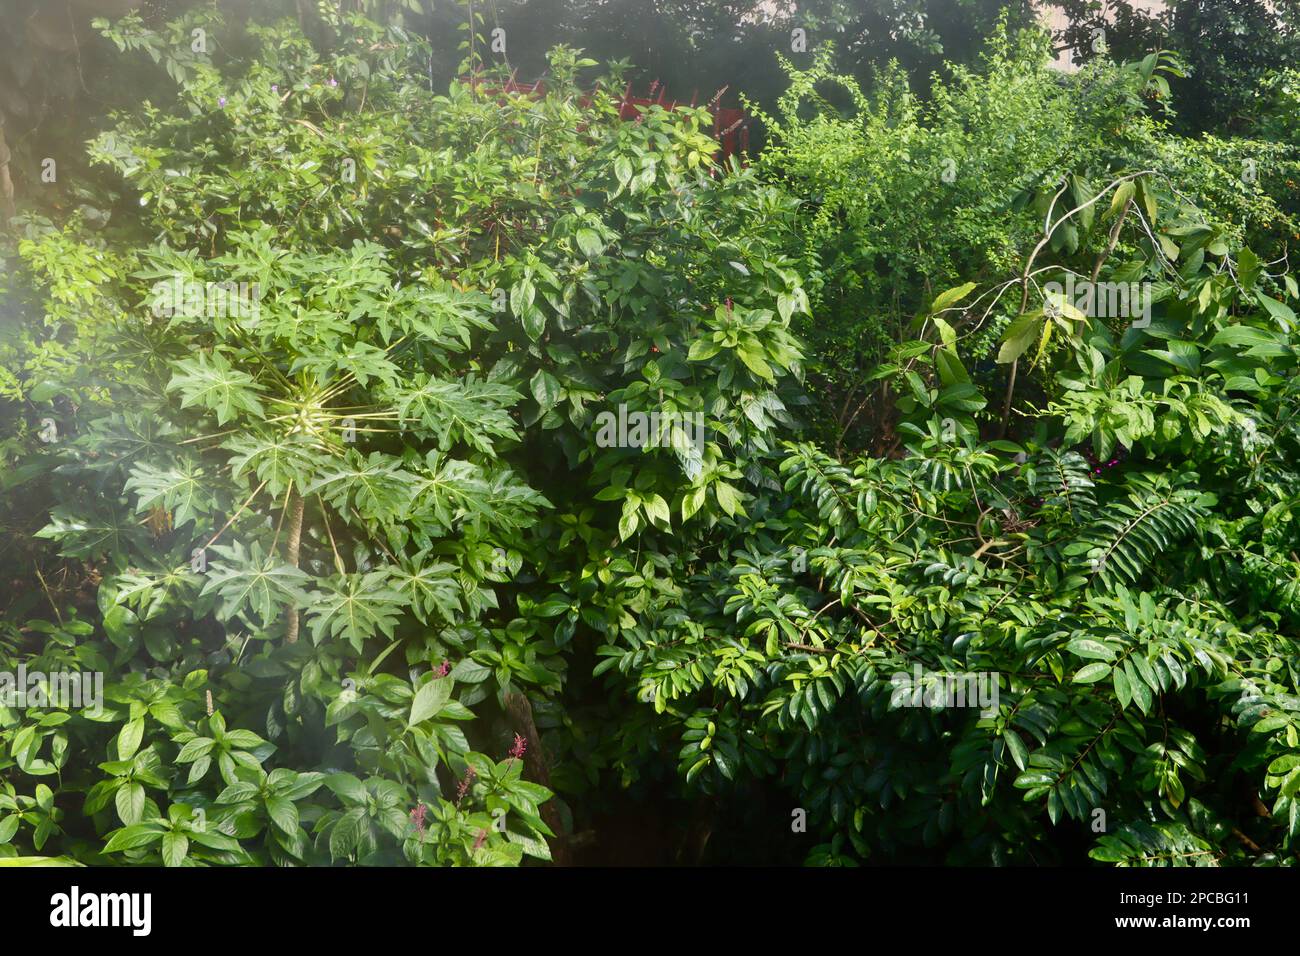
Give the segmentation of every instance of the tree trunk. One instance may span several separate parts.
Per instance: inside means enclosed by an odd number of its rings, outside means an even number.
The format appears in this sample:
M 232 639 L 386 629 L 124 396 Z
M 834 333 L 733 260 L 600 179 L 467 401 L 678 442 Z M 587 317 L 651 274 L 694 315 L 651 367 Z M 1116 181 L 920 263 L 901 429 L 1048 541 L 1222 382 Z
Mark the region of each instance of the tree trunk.
M 513 725 L 519 728 L 516 732 L 521 734 L 527 742 L 523 760 L 527 779 L 550 789 L 549 771 L 546 758 L 534 720 L 530 703 L 525 695 L 512 691 L 505 696 L 506 712 Z M 548 801 L 540 807 L 540 816 L 556 836 L 549 841 L 554 866 L 569 866 L 569 854 L 558 811 L 553 801 Z
M 0 120 L 0 229 L 7 228 L 10 220 L 15 213 L 14 196 L 14 191 L 9 169 L 10 157 L 10 152 L 5 140 L 3 124 Z
M 286 559 L 296 569 L 299 564 L 299 555 L 305 505 L 305 501 L 301 495 L 292 495 Z M 291 605 L 287 613 L 286 643 L 290 644 L 297 643 L 300 623 L 298 609 Z

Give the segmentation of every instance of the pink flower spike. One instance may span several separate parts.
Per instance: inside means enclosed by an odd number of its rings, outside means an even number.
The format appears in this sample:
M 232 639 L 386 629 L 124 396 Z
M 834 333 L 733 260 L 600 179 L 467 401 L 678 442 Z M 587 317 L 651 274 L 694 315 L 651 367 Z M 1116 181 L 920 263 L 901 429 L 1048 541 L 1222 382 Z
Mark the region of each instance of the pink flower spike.
M 458 807 L 467 794 L 473 781 L 476 776 L 476 771 L 473 765 L 467 766 L 464 778 L 458 783 L 456 803 Z
M 516 759 L 521 758 L 525 753 L 527 744 L 526 740 L 520 735 L 516 733 L 515 736 L 514 745 L 509 752 L 509 756 Z

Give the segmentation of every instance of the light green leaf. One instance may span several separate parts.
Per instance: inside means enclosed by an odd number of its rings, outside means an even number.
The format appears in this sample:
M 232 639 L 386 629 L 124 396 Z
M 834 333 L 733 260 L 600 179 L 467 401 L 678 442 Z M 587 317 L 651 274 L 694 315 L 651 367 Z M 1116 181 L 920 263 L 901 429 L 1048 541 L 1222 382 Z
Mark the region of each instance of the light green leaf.
M 440 712 L 451 696 L 453 682 L 448 676 L 427 681 L 416 693 L 412 705 L 408 726 L 413 727 Z
M 1081 669 L 1073 676 L 1074 683 L 1094 683 L 1103 679 L 1111 673 L 1112 669 L 1110 665 L 1102 662 L 1096 662 Z

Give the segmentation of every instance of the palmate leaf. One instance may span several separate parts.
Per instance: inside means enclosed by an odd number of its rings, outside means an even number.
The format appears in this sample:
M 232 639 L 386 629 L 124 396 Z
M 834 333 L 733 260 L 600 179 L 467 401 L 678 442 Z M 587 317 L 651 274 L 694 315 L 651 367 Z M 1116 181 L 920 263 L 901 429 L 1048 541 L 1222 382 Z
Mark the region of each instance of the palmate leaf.
M 451 528 L 461 517 L 492 518 L 492 511 L 485 499 L 488 486 L 481 468 L 468 461 L 443 458 L 438 452 L 430 452 L 425 459 L 427 470 L 419 476 L 411 511 L 418 517 L 422 525 L 444 531 Z
M 459 439 L 486 453 L 493 452 L 493 439 L 513 438 L 516 434 L 515 425 L 507 412 L 521 397 L 514 388 L 500 383 L 477 381 L 471 376 L 455 381 L 441 380 L 422 373 L 415 377 L 411 388 L 399 386 L 393 390 L 392 399 L 403 421 L 415 420 L 435 435 L 443 450 Z
M 389 358 L 385 350 L 365 342 L 354 342 L 326 353 L 307 355 L 297 360 L 290 369 L 294 373 L 306 369 L 311 371 L 319 382 L 336 378 L 339 372 L 350 374 L 363 388 L 374 379 L 392 385 L 398 380 L 399 370 Z
M 166 387 L 166 391 L 179 391 L 182 396 L 182 409 L 199 404 L 216 412 L 218 424 L 224 425 L 242 411 L 262 418 L 266 415 L 257 395 L 260 387 L 250 375 L 232 367 L 229 361 L 218 351 L 210 354 L 200 353 L 194 358 L 180 360 L 174 364 L 177 370 Z
M 339 342 L 354 332 L 354 327 L 347 323 L 345 317 L 331 309 L 309 307 L 282 292 L 280 298 L 262 309 L 264 316 L 257 329 L 258 336 L 265 344 L 277 340 L 298 352 L 332 349 Z
M 141 620 L 147 620 L 164 608 L 171 597 L 179 597 L 187 590 L 197 586 L 201 578 L 186 567 L 182 569 L 156 569 L 148 571 L 131 568 L 107 580 L 101 593 L 110 593 L 114 603 L 134 608 Z
M 138 521 L 127 514 L 125 509 L 115 504 L 93 506 L 86 512 L 80 512 L 68 506 L 58 506 L 51 511 L 49 523 L 36 533 L 35 537 L 53 540 L 59 543 L 61 556 L 73 558 L 97 558 L 106 555 L 118 563 L 148 546 L 148 537 Z
M 141 457 L 162 458 L 174 452 L 175 446 L 170 439 L 177 434 L 177 428 L 160 416 L 137 411 L 117 413 L 92 421 L 73 443 L 84 469 L 96 471 L 106 471 Z
M 521 481 L 509 466 L 500 465 L 492 470 L 472 462 L 442 457 L 438 452 L 431 452 L 424 458 L 428 470 L 420 474 L 410 516 L 425 534 L 444 532 L 461 522 L 480 529 L 488 525 L 504 529 L 512 529 L 533 523 L 537 509 L 550 505 L 546 498 Z
M 391 585 L 392 579 L 387 569 L 333 576 L 325 581 L 325 589 L 313 592 L 309 614 L 313 640 L 318 644 L 327 639 L 346 638 L 359 654 L 365 640 L 381 633 L 390 638 L 402 611 L 411 601 L 411 594 L 404 594 Z
M 245 611 L 255 613 L 265 626 L 273 621 L 280 606 L 286 604 L 303 605 L 307 598 L 304 587 L 309 581 L 308 575 L 298 568 L 278 561 L 275 555 L 267 555 L 256 541 L 247 550 L 239 541 L 227 546 L 215 545 L 211 549 L 221 560 L 208 562 L 206 574 L 208 579 L 200 594 L 216 592 L 221 600 L 216 614 L 226 621 Z
M 221 447 L 233 453 L 228 462 L 232 478 L 237 479 L 251 470 L 258 480 L 266 482 L 268 493 L 277 498 L 292 483 L 301 491 L 307 484 L 314 470 L 313 461 L 316 453 L 311 438 L 300 433 L 274 435 L 242 434 L 225 441 Z
M 445 349 L 469 348 L 472 328 L 492 329 L 490 301 L 486 295 L 476 292 L 460 292 L 453 289 L 432 289 L 422 285 L 404 287 L 391 300 L 388 308 L 378 315 L 377 326 L 387 342 L 397 333 L 418 337 L 421 343 Z
M 485 502 L 490 510 L 493 524 L 497 527 L 512 530 L 533 524 L 538 509 L 552 507 L 549 500 L 520 479 L 514 470 L 503 464 L 498 464 L 489 471 Z
M 414 614 L 424 624 L 435 618 L 447 623 L 455 621 L 460 615 L 462 589 L 457 576 L 457 568 L 450 564 L 438 561 L 426 564 L 430 553 L 427 548 L 408 560 L 403 560 L 400 567 L 389 569 L 391 588 L 397 593 L 408 597 Z
M 334 463 L 304 490 L 304 494 L 319 493 L 344 515 L 353 506 L 363 519 L 387 523 L 399 521 L 410 513 L 414 496 L 418 493 L 419 477 L 404 469 L 400 459 L 376 451 L 365 457 L 352 448 L 342 463 Z
M 213 490 L 214 480 L 204 472 L 198 462 L 188 459 L 175 463 L 162 465 L 145 462 L 135 465 L 125 486 L 125 490 L 137 492 L 136 513 L 144 513 L 160 507 L 173 513 L 173 527 L 178 527 L 203 515 L 208 515 L 216 504 Z

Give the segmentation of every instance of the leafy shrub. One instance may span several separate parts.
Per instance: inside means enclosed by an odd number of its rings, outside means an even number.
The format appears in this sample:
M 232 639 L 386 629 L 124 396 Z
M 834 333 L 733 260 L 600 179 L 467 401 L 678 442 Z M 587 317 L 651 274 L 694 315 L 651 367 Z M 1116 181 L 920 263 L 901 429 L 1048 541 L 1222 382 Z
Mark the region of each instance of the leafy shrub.
M 634 561 L 647 588 L 662 547 L 744 512 L 738 480 L 776 444 L 766 436 L 789 417 L 776 391 L 801 358 L 784 326 L 804 301 L 796 276 L 766 249 L 789 212 L 773 191 L 713 167 L 704 111 L 649 109 L 638 123 L 622 123 L 604 85 L 588 98 L 575 87 L 576 55 L 557 50 L 549 93 L 534 99 L 458 82 L 443 96 L 421 87 L 418 43 L 354 18 L 349 52 L 325 63 L 291 26 L 248 27 L 260 46 L 250 61 L 171 60 L 165 40 L 130 16 L 105 29 L 122 47 L 153 52 L 181 82 L 174 106 L 145 105 L 91 145 L 91 155 L 122 175 L 111 231 L 96 231 L 83 214 L 60 228 L 30 220 L 19 251 L 34 284 L 24 299 L 44 312 L 14 349 L 15 384 L 54 426 L 48 446 L 33 426 L 9 448 L 26 463 L 10 490 L 49 519 L 37 535 L 59 550 L 24 555 L 53 576 L 45 622 L 31 600 L 9 609 L 5 661 L 50 673 L 76 669 L 107 674 L 103 712 L 3 710 L 4 753 L 18 780 L 59 774 L 50 817 L 25 808 L 4 843 L 122 862 L 313 862 L 518 863 L 524 854 L 548 860 L 563 817 L 551 807 L 527 694 L 542 702 L 562 689 L 573 635 L 612 632 L 638 603 Z M 601 447 L 597 417 L 617 407 L 698 414 L 709 440 L 650 450 Z
M 990 283 L 1016 270 L 1042 233 L 1049 209 L 1059 201 L 1058 214 L 1087 202 L 1103 185 L 1120 176 L 1152 169 L 1214 227 L 1246 239 L 1270 259 L 1280 257 L 1296 225 L 1282 208 L 1298 167 L 1295 143 L 1221 139 L 1187 140 L 1170 132 L 1169 81 L 1182 73 L 1177 56 L 1165 53 L 1122 65 L 1098 57 L 1077 73 L 1065 76 L 1051 65 L 1048 38 L 1040 31 L 1010 32 L 1005 25 L 991 36 L 982 70 L 953 66 L 949 77 L 936 76 L 927 100 L 911 92 L 903 75 L 895 70 L 869 90 L 835 71 L 829 47 L 805 70 L 785 63 L 791 82 L 774 115 L 764 117 L 772 141 L 757 162 L 763 174 L 801 200 L 806 223 L 798 251 L 816 319 L 795 325 L 817 359 L 813 366 L 818 436 L 836 450 L 872 444 L 878 453 L 896 449 L 892 393 L 867 378 L 895 344 L 911 338 L 936 295 L 963 282 Z M 1082 217 L 1065 222 L 1053 233 L 1048 251 L 1088 276 L 1094 259 L 1113 251 L 1097 210 L 1085 209 Z M 1139 249 L 1124 236 L 1117 255 L 1134 259 Z M 1014 316 L 1013 302 L 992 315 Z M 970 357 L 984 363 L 980 342 Z
M 996 33 L 983 73 L 959 69 L 922 105 L 893 73 L 869 94 L 836 76 L 828 56 L 797 72 L 771 123 L 774 146 L 751 167 L 715 164 L 707 110 L 649 108 L 620 120 L 621 67 L 592 80 L 578 51 L 555 48 L 544 93 L 510 94 L 467 35 L 467 61 L 443 94 L 428 88 L 428 47 L 402 30 L 322 9 L 331 43 L 310 42 L 292 22 L 225 27 L 206 9 L 156 29 L 133 16 L 97 25 L 124 53 L 156 62 L 176 84 L 175 98 L 126 111 L 87 150 L 107 180 L 61 221 L 19 216 L 16 267 L 3 277 L 3 523 L 15 534 L 0 566 L 11 587 L 0 612 L 0 672 L 103 675 L 103 707 L 0 703 L 0 861 L 179 865 L 564 862 L 624 795 L 690 801 L 695 859 L 714 830 L 750 855 L 836 865 L 870 861 L 1292 865 L 1300 826 L 1297 507 L 1296 288 L 1279 241 L 1292 227 L 1277 184 L 1296 155 L 1281 118 L 1256 141 L 1173 136 L 1164 105 L 1176 57 L 1052 74 L 1041 34 Z M 1143 316 L 1086 313 L 1047 284 L 1075 278 L 1142 285 L 1152 292 Z M 179 42 L 198 26 L 239 36 L 211 57 Z M 1250 156 L 1265 158 L 1262 185 L 1239 176 Z M 841 117 L 826 84 L 837 85 L 856 113 Z
M 979 439 L 983 401 L 957 355 L 957 333 L 938 315 L 972 292 L 973 283 L 939 295 L 923 327 L 939 340 L 903 342 L 877 374 L 900 394 L 902 457 L 838 459 L 811 444 L 789 444 L 780 484 L 752 502 L 752 525 L 695 574 L 679 599 L 665 599 L 608 652 L 613 664 L 677 729 L 681 773 L 702 788 L 723 794 L 757 779 L 788 790 L 787 803 L 824 837 L 809 862 L 1060 863 L 1092 841 L 1091 858 L 1124 865 L 1293 864 L 1300 828 L 1300 743 L 1295 598 L 1296 324 L 1293 309 L 1269 293 L 1296 298 L 1294 279 L 1267 275 L 1249 248 L 1238 249 L 1176 204 L 1157 212 L 1156 185 L 1146 182 L 1120 193 L 1109 218 L 1139 194 L 1137 216 L 1163 223 L 1144 268 L 1178 257 L 1147 324 L 1074 314 L 1022 313 L 1003 338 L 1021 352 L 1063 324 L 1041 359 L 1052 387 L 1020 442 Z

